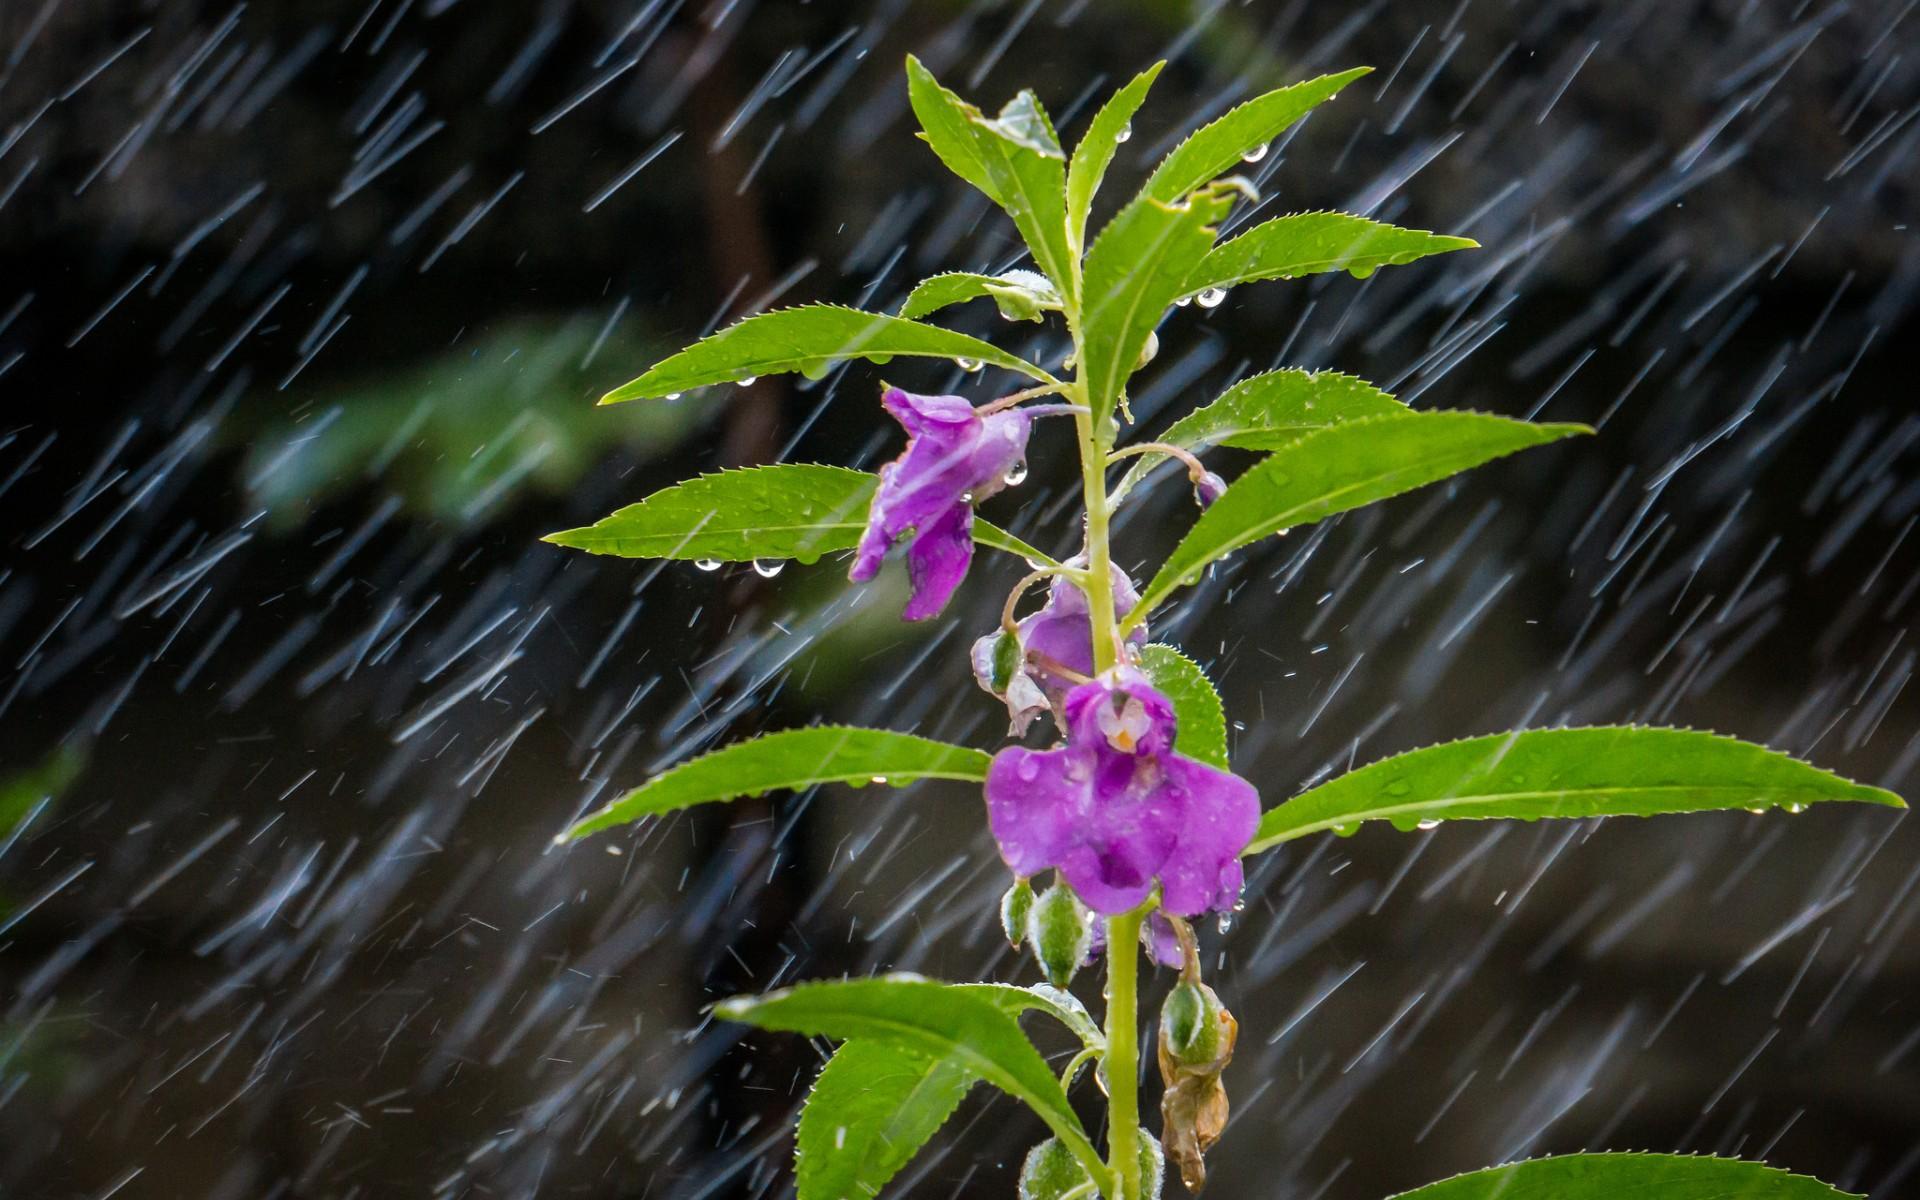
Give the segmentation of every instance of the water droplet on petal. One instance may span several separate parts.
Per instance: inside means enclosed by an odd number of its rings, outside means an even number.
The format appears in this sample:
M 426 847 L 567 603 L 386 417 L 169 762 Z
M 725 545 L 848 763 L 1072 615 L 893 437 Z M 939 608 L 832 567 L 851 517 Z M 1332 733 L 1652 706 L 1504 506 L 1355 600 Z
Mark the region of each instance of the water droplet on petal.
M 1203 308 L 1210 309 L 1217 307 L 1223 302 L 1227 294 L 1225 289 L 1217 287 L 1209 287 L 1200 292 L 1195 298 L 1196 302 Z
M 1023 483 L 1028 476 L 1029 470 L 1028 464 L 1023 460 L 1015 463 L 1006 470 L 1003 477 L 1006 486 L 1018 486 Z
M 1230 932 L 1233 922 L 1233 915 L 1229 912 L 1223 912 L 1218 915 L 1216 924 L 1218 932 L 1223 935 Z
M 1263 143 L 1245 152 L 1241 156 L 1242 161 L 1249 164 L 1261 161 L 1267 154 L 1269 150 L 1269 143 Z
M 752 564 L 753 570 L 762 577 L 771 579 L 779 575 L 784 568 L 785 564 L 784 560 L 772 559 L 755 559 Z
M 694 565 L 700 570 L 708 572 L 716 571 L 721 567 L 722 563 L 718 560 L 710 558 L 701 558 L 694 561 Z

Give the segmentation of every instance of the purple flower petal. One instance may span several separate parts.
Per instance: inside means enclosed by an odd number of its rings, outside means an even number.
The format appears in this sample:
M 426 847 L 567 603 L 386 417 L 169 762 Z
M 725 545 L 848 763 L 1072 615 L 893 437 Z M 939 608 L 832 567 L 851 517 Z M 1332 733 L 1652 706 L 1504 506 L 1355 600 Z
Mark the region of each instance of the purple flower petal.
M 921 619 L 939 612 L 964 574 L 971 556 L 970 529 L 972 505 L 1004 488 L 1007 471 L 1023 458 L 1031 424 L 1031 416 L 1014 408 L 982 418 L 964 398 L 953 396 L 920 396 L 890 387 L 881 402 L 909 433 L 908 446 L 899 458 L 883 467 L 850 576 L 855 582 L 873 578 L 894 541 L 913 530 L 915 596 L 908 608 L 908 619 Z M 969 538 L 963 554 L 952 543 L 958 529 Z
M 1159 881 L 1165 911 L 1182 917 L 1232 906 L 1244 881 L 1238 855 L 1251 840 L 1259 817 L 1257 791 L 1242 779 L 1173 752 L 1176 723 L 1171 703 L 1136 670 L 1125 666 L 1072 690 L 1066 701 L 1067 745 L 1047 752 L 1008 747 L 995 756 L 985 787 L 991 829 L 1009 866 L 1021 877 L 1056 867 L 1092 910 L 1112 916 L 1139 905 Z
M 1171 922 L 1163 913 L 1156 911 L 1149 914 L 1143 927 L 1142 938 L 1152 959 L 1161 965 L 1173 968 L 1181 968 L 1184 964 L 1184 955 L 1178 935 Z

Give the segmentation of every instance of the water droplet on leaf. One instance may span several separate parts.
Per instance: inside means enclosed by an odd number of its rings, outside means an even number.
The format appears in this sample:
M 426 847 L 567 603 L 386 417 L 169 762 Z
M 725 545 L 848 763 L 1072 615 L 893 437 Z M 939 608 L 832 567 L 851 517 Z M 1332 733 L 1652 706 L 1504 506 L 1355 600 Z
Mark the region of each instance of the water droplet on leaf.
M 712 572 L 717 570 L 721 567 L 722 563 L 718 560 L 710 558 L 702 558 L 695 560 L 694 565 L 700 570 L 708 572 Z
M 1202 308 L 1211 309 L 1220 305 L 1226 297 L 1226 290 L 1218 287 L 1209 287 L 1198 293 L 1195 299 Z
M 1263 143 L 1245 152 L 1241 156 L 1242 161 L 1249 164 L 1261 161 L 1267 154 L 1269 150 L 1269 143 Z
M 785 564 L 784 560 L 772 559 L 755 559 L 752 564 L 753 570 L 762 577 L 771 579 L 779 575 L 784 568 Z

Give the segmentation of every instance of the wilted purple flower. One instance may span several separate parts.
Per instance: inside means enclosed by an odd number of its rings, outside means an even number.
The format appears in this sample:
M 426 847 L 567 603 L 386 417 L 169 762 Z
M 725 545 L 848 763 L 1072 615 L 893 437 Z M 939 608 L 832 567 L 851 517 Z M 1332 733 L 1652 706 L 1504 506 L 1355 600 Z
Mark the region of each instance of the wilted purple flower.
M 1070 579 L 1063 576 L 1053 579 L 1045 605 L 1016 623 L 1013 669 L 1003 677 L 996 660 L 1004 631 L 977 639 L 970 655 L 979 686 L 1008 703 L 1012 736 L 1021 736 L 1039 713 L 1051 710 L 1064 729 L 1064 700 L 1073 686 L 1094 671 L 1093 635 L 1089 603 L 1085 592 Z M 1125 618 L 1138 603 L 1139 594 L 1125 574 L 1117 566 L 1111 567 L 1115 616 Z M 1135 651 L 1147 641 L 1144 623 L 1136 625 L 1127 635 L 1126 646 Z M 1084 566 L 1084 557 L 1070 560 L 1068 566 Z M 1060 673 L 1055 667 L 1074 673 L 1071 677 Z
M 857 582 L 872 579 L 893 542 L 910 529 L 914 534 L 907 553 L 912 593 L 903 615 L 907 620 L 921 620 L 939 613 L 964 577 L 972 555 L 973 504 L 1004 488 L 1008 472 L 1022 460 L 1031 428 L 1031 415 L 1014 407 L 982 417 L 966 399 L 956 396 L 922 396 L 888 387 L 881 403 L 908 432 L 908 446 L 899 458 L 879 469 L 880 479 L 849 578 Z
M 1070 691 L 1066 701 L 1067 744 L 1051 751 L 1004 748 L 994 758 L 985 787 L 991 828 L 1006 862 L 1021 877 L 1056 867 L 1092 910 L 1112 916 L 1141 904 L 1158 880 L 1163 910 L 1183 917 L 1233 907 L 1244 879 L 1238 856 L 1252 838 L 1259 816 L 1257 791 L 1243 779 L 1173 752 L 1176 719 L 1170 701 L 1135 668 L 1121 667 Z

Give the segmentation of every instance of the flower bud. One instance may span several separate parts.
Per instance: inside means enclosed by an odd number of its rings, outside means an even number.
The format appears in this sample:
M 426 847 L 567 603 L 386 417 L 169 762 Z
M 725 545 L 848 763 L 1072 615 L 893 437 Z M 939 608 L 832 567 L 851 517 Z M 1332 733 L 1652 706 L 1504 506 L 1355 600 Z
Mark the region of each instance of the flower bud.
M 1056 1138 L 1049 1138 L 1032 1148 L 1025 1159 L 1018 1182 L 1019 1200 L 1058 1200 L 1087 1182 L 1086 1172 L 1065 1145 Z
M 1003 929 L 1011 945 L 1017 950 L 1024 940 L 1034 900 L 1034 895 L 1028 879 L 1019 877 L 1003 896 L 1000 907 L 1000 912 Z
M 1224 494 L 1228 486 L 1222 477 L 1211 471 L 1205 471 L 1194 477 L 1192 481 L 1196 503 L 1203 510 L 1208 508 Z
M 1049 982 L 1057 987 L 1066 988 L 1073 975 L 1085 961 L 1091 948 L 1093 931 L 1091 915 L 1072 889 L 1056 882 L 1037 897 L 1028 916 L 1028 933 L 1035 954 Z
M 1054 1138 L 1049 1138 L 1030 1150 L 1023 1164 L 1018 1187 L 1019 1200 L 1056 1200 L 1089 1183 L 1085 1171 L 1064 1144 Z M 1141 1194 L 1143 1200 L 1161 1200 L 1165 1169 L 1165 1156 L 1159 1141 L 1142 1128 L 1138 1132 Z
M 1225 1010 L 1216 993 L 1204 983 L 1182 979 L 1168 994 L 1161 1013 L 1161 1041 L 1175 1061 L 1187 1066 L 1205 1066 L 1213 1064 L 1219 1056 Z
M 1022 649 L 1018 638 L 1002 629 L 992 644 L 990 664 L 990 686 L 988 690 L 994 693 L 1005 695 L 1020 664 Z

